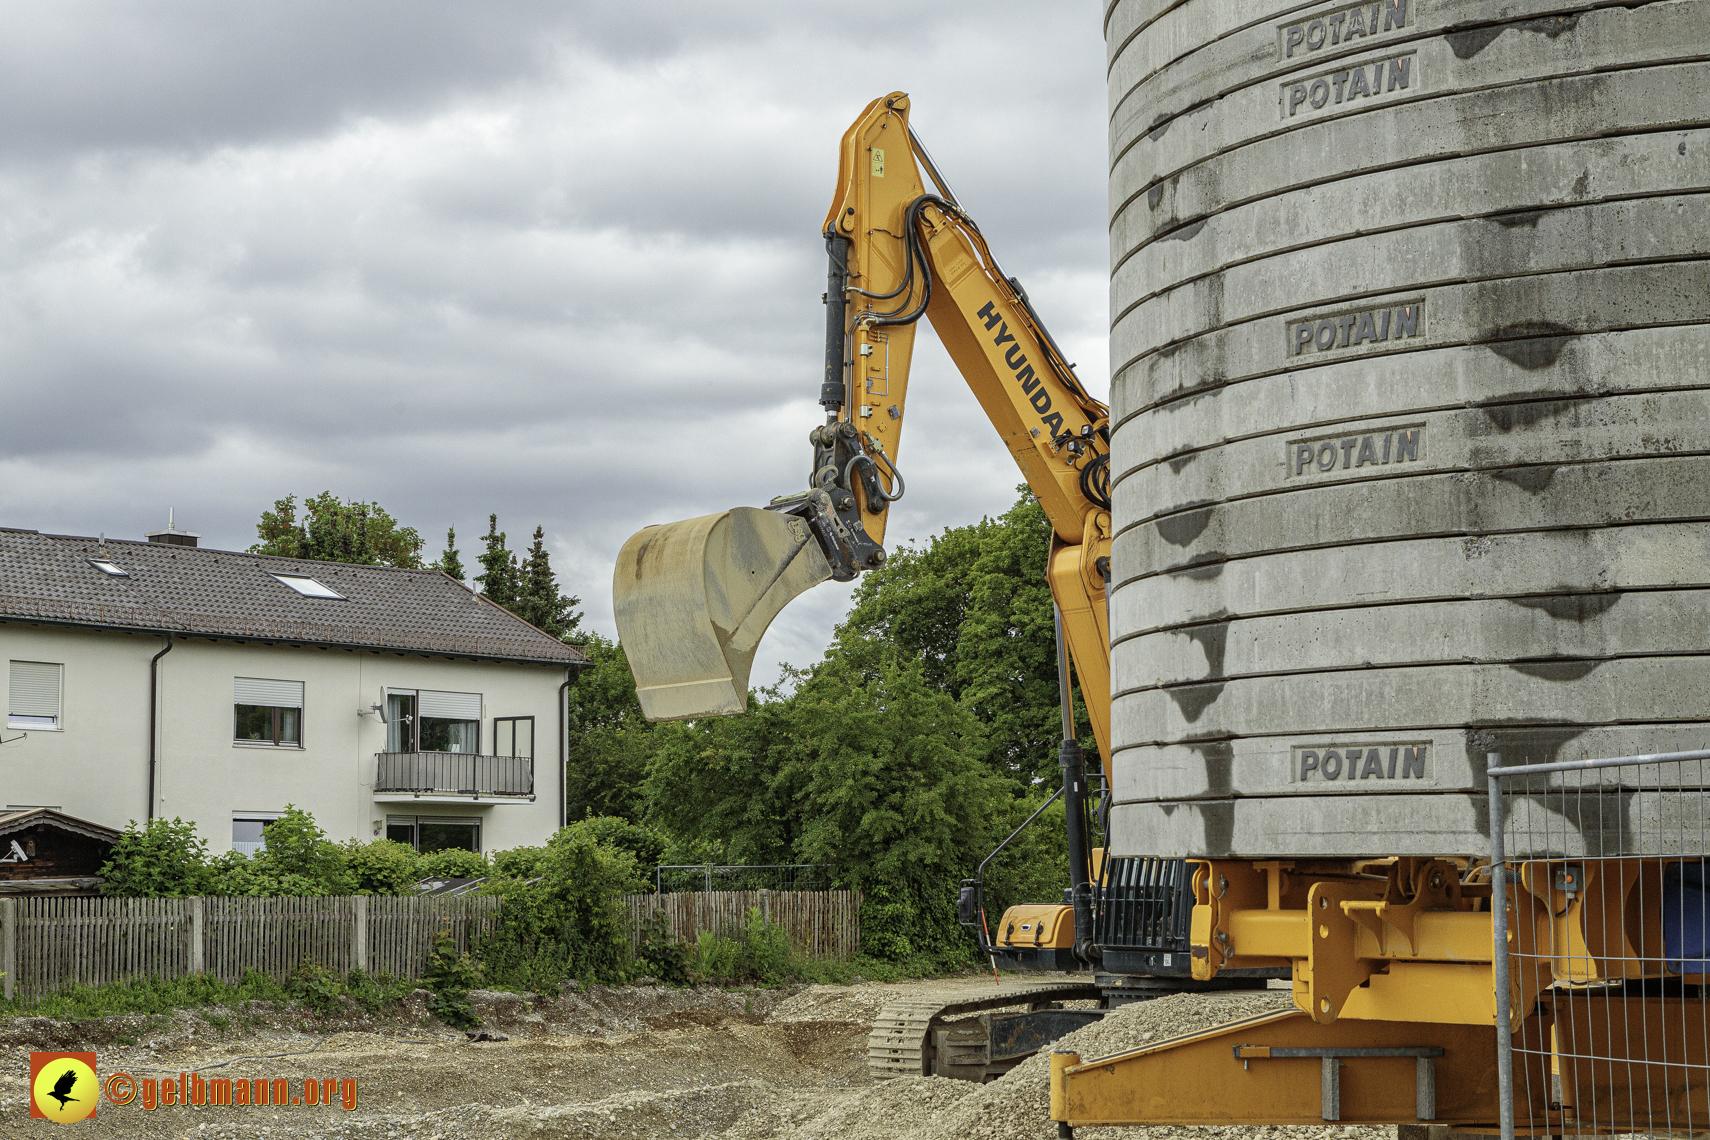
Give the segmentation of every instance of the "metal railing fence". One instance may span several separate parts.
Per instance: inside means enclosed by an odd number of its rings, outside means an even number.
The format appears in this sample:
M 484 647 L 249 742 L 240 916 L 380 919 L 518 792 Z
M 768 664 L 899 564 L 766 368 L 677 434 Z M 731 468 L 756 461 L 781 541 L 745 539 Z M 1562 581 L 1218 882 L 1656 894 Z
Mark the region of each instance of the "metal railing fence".
M 656 891 L 661 893 L 707 891 L 823 891 L 831 888 L 830 867 L 821 865 L 701 865 L 662 865 L 656 868 Z
M 1710 783 L 1709 750 L 1503 767 L 1497 754 L 1488 756 L 1488 804 L 1491 847 L 1492 897 L 1496 1009 L 1509 1008 L 1511 1033 L 1496 1034 L 1502 1135 L 1683 1135 L 1710 1131 L 1710 1016 L 1703 976 L 1710 970 L 1710 821 L 1705 802 Z
M 534 792 L 534 763 L 531 757 L 495 756 L 470 753 L 422 752 L 378 752 L 375 793 L 403 793 L 448 795 L 533 797 Z

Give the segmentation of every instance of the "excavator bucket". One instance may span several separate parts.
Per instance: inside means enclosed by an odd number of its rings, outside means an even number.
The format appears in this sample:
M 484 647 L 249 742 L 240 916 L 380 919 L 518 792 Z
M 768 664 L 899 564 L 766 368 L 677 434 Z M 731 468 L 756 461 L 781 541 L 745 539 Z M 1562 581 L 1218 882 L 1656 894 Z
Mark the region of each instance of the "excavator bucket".
M 615 618 L 622 644 L 637 684 L 637 695 L 644 714 L 651 722 L 740 713 L 746 709 L 749 672 L 761 638 L 774 617 L 797 595 L 833 576 L 831 567 L 803 519 L 765 510 L 745 507 L 644 529 L 627 540 L 618 557 L 613 580 Z

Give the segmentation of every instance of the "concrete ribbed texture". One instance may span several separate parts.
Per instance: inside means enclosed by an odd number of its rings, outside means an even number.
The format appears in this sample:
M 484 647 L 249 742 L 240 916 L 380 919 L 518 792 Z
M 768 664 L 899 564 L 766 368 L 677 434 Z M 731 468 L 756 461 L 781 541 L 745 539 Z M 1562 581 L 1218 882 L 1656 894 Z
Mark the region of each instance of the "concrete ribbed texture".
M 1119 854 L 1283 856 L 1486 853 L 1485 754 L 1520 763 L 1710 747 L 1710 0 L 1634 3 L 1456 0 L 1296 4 L 1242 0 L 1120 0 L 1108 6 L 1115 543 L 1113 617 L 1114 850 Z

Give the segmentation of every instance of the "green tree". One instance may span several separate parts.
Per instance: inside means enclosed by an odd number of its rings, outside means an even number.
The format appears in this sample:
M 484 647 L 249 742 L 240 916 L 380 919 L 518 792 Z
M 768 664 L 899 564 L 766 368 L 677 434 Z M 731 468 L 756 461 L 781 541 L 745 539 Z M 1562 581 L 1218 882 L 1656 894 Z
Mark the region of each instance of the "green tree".
M 801 737 L 794 698 L 769 691 L 750 695 L 749 710 L 740 716 L 655 725 L 643 790 L 647 820 L 687 846 L 700 849 L 717 862 L 755 865 L 792 863 L 804 821 L 798 798 L 804 776 L 802 762 L 812 746 Z
M 191 897 L 207 893 L 210 882 L 209 861 L 206 842 L 197 835 L 193 824 L 176 817 L 170 820 L 155 818 L 140 826 L 135 820 L 130 821 L 100 870 L 102 895 L 137 898 Z
M 528 555 L 519 568 L 518 593 L 514 602 L 507 607 L 519 617 L 554 637 L 566 639 L 577 632 L 582 614 L 574 609 L 580 602 L 579 597 L 561 594 L 545 547 L 543 527 L 537 526 Z
M 893 551 L 885 566 L 862 574 L 847 615 L 836 631 L 828 654 L 868 677 L 876 677 L 880 663 L 894 654 L 919 662 L 925 682 L 955 697 L 960 695 L 962 676 L 959 666 L 961 630 L 970 605 L 970 578 L 995 525 L 989 518 L 971 525 L 946 529 L 923 548 L 903 544 Z
M 378 503 L 344 502 L 327 490 L 303 502 L 304 517 L 299 523 L 295 495 L 276 501 L 273 511 L 264 511 L 256 527 L 260 542 L 249 548 L 252 553 L 337 562 L 386 565 L 414 569 L 421 568 L 420 554 L 424 543 L 414 528 L 402 527 Z
M 1003 516 L 944 531 L 921 548 L 902 546 L 883 567 L 863 574 L 844 622 L 838 627 L 826 660 L 870 680 L 883 662 L 895 657 L 919 662 L 923 681 L 960 702 L 984 726 L 986 763 L 1025 784 L 1038 780 L 1053 787 L 1059 779 L 1056 754 L 1061 735 L 1053 607 L 1045 572 L 1051 526 L 1036 498 L 1022 485 L 1017 503 Z M 1092 753 L 1093 736 L 1077 683 L 1072 690 L 1077 712 L 1077 736 Z M 1090 754 L 1088 766 L 1097 768 L 1096 754 Z
M 448 527 L 445 550 L 431 568 L 440 570 L 460 582 L 464 581 L 466 572 L 456 545 L 455 527 Z
M 484 552 L 477 557 L 484 571 L 474 579 L 481 584 L 483 596 L 508 610 L 514 605 L 521 591 L 520 569 L 515 554 L 506 548 L 506 533 L 497 530 L 496 514 L 490 514 L 488 534 L 483 538 Z
M 1062 732 L 1053 603 L 1046 575 L 1051 526 L 1039 502 L 1024 487 L 1022 496 L 1010 510 L 986 529 L 967 579 L 967 604 L 957 636 L 957 699 L 987 728 L 988 763 L 1025 781 L 1035 778 L 1053 787 L 1061 781 L 1057 758 Z M 1078 681 L 1070 688 L 1077 722 L 1076 735 L 1086 750 L 1089 770 L 1096 770 L 1100 762 Z
M 574 820 L 589 816 L 615 816 L 639 821 L 642 815 L 641 793 L 654 743 L 654 726 L 645 721 L 636 698 L 634 680 L 621 645 L 593 633 L 577 644 L 593 664 L 579 671 L 568 693 L 568 758 L 566 772 L 566 819 Z
M 792 714 L 805 775 L 799 799 L 804 824 L 796 849 L 803 862 L 831 864 L 842 882 L 859 889 L 881 881 L 922 880 L 936 885 L 965 864 L 965 839 L 983 833 L 1013 793 L 1011 787 L 980 763 L 982 728 L 955 700 L 925 682 L 921 669 L 910 661 L 894 660 L 883 665 L 878 677 L 868 682 L 828 669 L 819 672 L 792 698 Z

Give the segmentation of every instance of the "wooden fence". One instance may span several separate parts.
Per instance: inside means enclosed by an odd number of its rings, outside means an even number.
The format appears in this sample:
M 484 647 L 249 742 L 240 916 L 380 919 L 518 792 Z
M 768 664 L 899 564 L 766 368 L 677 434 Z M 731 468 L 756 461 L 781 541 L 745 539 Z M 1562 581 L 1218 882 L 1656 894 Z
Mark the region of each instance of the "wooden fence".
M 94 986 L 124 979 L 173 979 L 206 972 L 234 985 L 251 968 L 281 981 L 304 959 L 343 972 L 356 966 L 408 980 L 418 979 L 439 930 L 448 928 L 462 949 L 495 926 L 501 900 L 495 897 L 350 897 L 320 898 L 229 898 L 150 899 L 49 897 L 0 899 L 0 989 L 6 997 L 41 997 L 73 984 Z
M 640 938 L 644 924 L 663 914 L 667 933 L 676 940 L 691 942 L 704 930 L 726 938 L 739 935 L 751 909 L 758 910 L 767 921 L 783 926 L 796 948 L 813 957 L 844 959 L 853 955 L 859 947 L 858 915 L 862 897 L 859 891 L 757 891 L 663 893 L 625 896 L 632 942 Z

